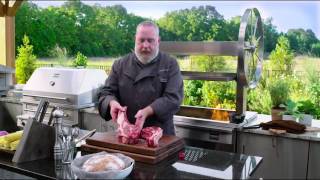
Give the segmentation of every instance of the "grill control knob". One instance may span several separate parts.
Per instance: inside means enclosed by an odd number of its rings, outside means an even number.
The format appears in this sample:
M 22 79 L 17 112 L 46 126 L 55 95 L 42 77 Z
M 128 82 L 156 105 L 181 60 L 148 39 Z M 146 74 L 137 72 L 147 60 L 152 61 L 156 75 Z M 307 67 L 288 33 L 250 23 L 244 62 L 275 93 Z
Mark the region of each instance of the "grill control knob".
M 50 81 L 49 83 L 52 87 L 53 85 L 54 87 L 55 83 L 54 81 Z

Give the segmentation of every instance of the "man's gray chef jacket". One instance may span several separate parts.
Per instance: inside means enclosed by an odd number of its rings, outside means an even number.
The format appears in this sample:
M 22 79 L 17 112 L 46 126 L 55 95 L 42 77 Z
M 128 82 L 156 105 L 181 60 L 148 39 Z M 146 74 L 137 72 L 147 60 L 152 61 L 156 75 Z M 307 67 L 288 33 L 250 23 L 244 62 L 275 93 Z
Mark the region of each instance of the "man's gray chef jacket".
M 139 62 L 135 54 L 131 53 L 120 59 L 114 62 L 111 72 L 108 77 L 103 88 L 101 90 L 98 95 L 99 101 L 98 109 L 100 114 L 104 119 L 111 120 L 109 102 L 114 99 L 118 101 L 123 106 L 128 106 L 127 112 L 128 120 L 132 123 L 136 122 L 134 117 L 138 110 L 142 109 L 149 105 L 151 106 L 154 112 L 154 115 L 147 118 L 143 127 L 154 126 L 158 126 L 162 128 L 165 134 L 174 135 L 173 115 L 178 111 L 183 99 L 183 79 L 177 62 L 177 60 L 164 53 L 160 52 L 154 60 L 147 64 L 143 64 Z

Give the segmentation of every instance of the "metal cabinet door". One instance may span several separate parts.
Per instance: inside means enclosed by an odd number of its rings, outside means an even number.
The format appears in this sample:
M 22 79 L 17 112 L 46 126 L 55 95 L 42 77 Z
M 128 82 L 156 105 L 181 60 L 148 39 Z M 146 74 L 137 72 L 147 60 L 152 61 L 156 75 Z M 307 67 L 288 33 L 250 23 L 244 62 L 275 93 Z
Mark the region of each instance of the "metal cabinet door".
M 307 176 L 308 150 L 309 146 L 309 142 L 307 141 L 277 136 L 256 134 L 252 133 L 239 132 L 238 135 L 237 149 L 239 153 L 250 155 L 254 155 L 263 157 L 262 163 L 253 175 L 253 178 L 278 179 L 284 179 L 282 178 L 291 179 L 296 178 L 301 179 L 305 179 Z
M 319 169 L 320 165 L 320 142 L 315 141 L 311 141 L 310 143 L 309 154 L 308 171 L 308 179 L 320 179 L 320 173 Z

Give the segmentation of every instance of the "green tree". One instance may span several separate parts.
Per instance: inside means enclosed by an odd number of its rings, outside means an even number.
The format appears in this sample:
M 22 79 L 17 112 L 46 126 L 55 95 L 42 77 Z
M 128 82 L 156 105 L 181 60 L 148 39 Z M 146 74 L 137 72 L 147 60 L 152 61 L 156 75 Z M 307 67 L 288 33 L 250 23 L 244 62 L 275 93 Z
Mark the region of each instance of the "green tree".
M 237 41 L 238 39 L 239 30 L 240 26 L 241 16 L 236 16 L 232 18 L 228 21 L 227 21 L 225 29 L 225 34 L 227 37 L 227 38 L 223 40 L 232 41 Z
M 165 30 L 166 33 L 171 35 L 172 40 L 190 40 L 194 41 L 213 40 L 219 40 L 219 38 L 225 39 L 225 33 L 221 33 L 225 24 L 224 20 L 222 15 L 218 13 L 214 6 L 209 6 L 205 6 L 193 7 L 190 9 L 186 9 L 174 11 L 166 13 L 164 17 L 159 19 L 158 23 L 161 29 Z
M 278 39 L 277 44 L 275 50 L 272 51 L 269 58 L 271 62 L 271 66 L 272 70 L 278 70 L 288 75 L 292 74 L 293 70 L 293 53 L 291 52 L 289 42 L 287 38 L 283 36 L 280 36 Z
M 16 74 L 17 82 L 22 84 L 26 83 L 36 68 L 35 63 L 36 65 L 36 57 L 33 53 L 33 47 L 30 43 L 29 37 L 25 35 L 23 38 L 23 45 L 21 45 L 18 49 L 18 53 L 15 64 L 16 68 Z
M 272 18 L 268 18 L 264 21 L 263 21 L 264 39 L 264 46 L 265 52 L 270 52 L 275 49 L 277 41 L 277 40 L 279 37 L 279 33 L 277 32 L 276 25 L 275 27 L 272 23 L 273 19 Z
M 320 57 L 320 42 L 317 43 L 313 44 L 312 43 L 311 50 L 311 54 L 315 56 Z
M 312 44 L 319 42 L 312 30 L 308 29 L 306 30 L 300 28 L 300 29 L 289 29 L 286 35 L 288 37 L 290 44 L 290 46 L 296 53 L 301 54 L 305 54 L 310 53 L 311 48 Z

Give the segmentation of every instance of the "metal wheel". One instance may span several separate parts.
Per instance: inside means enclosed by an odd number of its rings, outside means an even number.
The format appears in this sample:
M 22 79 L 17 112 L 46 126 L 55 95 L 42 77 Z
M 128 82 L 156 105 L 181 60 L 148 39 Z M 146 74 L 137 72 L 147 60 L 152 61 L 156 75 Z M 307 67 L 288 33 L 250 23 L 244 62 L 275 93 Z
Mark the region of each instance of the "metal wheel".
M 261 76 L 262 70 L 262 65 L 264 48 L 263 33 L 263 27 L 261 18 L 259 12 L 256 8 L 251 9 L 247 9 L 242 17 L 239 32 L 238 41 L 240 49 L 239 48 L 238 65 L 238 75 L 243 84 L 251 88 L 255 88 Z

